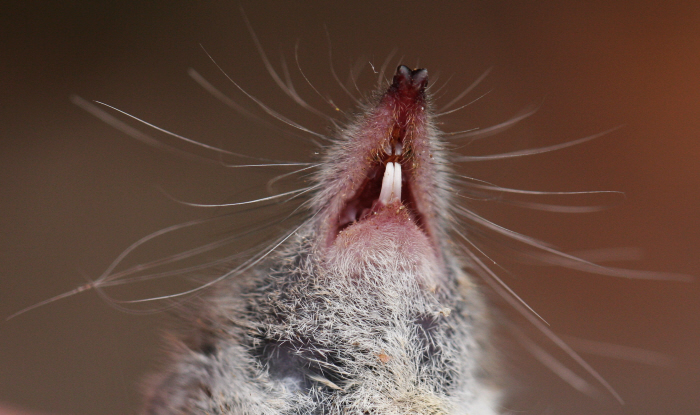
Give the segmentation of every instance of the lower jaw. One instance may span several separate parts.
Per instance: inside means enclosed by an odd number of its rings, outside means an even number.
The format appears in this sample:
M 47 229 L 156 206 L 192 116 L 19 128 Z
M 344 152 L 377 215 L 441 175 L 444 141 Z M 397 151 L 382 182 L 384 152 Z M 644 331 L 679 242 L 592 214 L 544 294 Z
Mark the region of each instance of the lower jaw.
M 338 234 L 335 240 L 325 253 L 325 261 L 330 270 L 357 279 L 390 277 L 397 270 L 415 275 L 418 283 L 428 287 L 439 285 L 441 264 L 440 258 L 429 238 L 410 216 L 406 210 L 397 203 L 385 207 L 376 213 L 347 227 Z

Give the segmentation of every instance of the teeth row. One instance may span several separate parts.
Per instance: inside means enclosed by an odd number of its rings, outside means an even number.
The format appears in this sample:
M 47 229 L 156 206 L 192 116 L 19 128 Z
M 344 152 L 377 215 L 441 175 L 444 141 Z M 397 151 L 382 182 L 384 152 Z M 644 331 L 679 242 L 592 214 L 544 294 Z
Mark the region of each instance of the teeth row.
M 395 201 L 400 201 L 401 197 L 401 184 L 402 180 L 401 167 L 400 163 L 391 162 L 387 163 L 385 172 L 383 177 L 381 190 L 379 198 L 379 202 L 385 205 Z

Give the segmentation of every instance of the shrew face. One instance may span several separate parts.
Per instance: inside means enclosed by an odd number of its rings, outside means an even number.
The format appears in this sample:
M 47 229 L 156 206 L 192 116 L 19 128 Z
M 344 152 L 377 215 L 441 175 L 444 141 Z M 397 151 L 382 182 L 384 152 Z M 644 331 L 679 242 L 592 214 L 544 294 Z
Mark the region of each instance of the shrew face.
M 488 388 L 481 377 L 483 322 L 488 320 L 480 297 L 452 253 L 446 225 L 451 202 L 449 171 L 437 129 L 433 125 L 427 89 L 427 70 L 399 66 L 390 87 L 338 134 L 334 143 L 327 148 L 321 168 L 315 178 L 318 191 L 310 203 L 311 219 L 296 230 L 266 261 L 239 278 L 225 280 L 203 306 L 205 314 L 194 322 L 202 341 L 179 353 L 168 371 L 162 375 L 150 400 L 149 413 L 160 415 L 185 413 L 299 415 L 304 414 L 419 415 L 493 415 L 499 395 Z
M 444 180 L 440 180 L 440 174 L 444 174 L 437 135 L 432 123 L 426 91 L 428 77 L 426 69 L 411 70 L 401 65 L 394 76 L 392 84 L 373 108 L 369 109 L 357 122 L 342 132 L 340 140 L 329 151 L 324 161 L 330 167 L 319 175 L 321 191 L 315 201 L 317 209 L 318 250 L 327 256 L 329 263 L 364 263 L 368 257 L 399 247 L 406 258 L 413 258 L 413 267 L 431 269 L 428 274 L 440 273 L 444 260 L 441 248 L 440 214 L 447 197 L 443 192 Z M 435 285 L 441 282 L 437 275 L 423 275 L 424 283 Z

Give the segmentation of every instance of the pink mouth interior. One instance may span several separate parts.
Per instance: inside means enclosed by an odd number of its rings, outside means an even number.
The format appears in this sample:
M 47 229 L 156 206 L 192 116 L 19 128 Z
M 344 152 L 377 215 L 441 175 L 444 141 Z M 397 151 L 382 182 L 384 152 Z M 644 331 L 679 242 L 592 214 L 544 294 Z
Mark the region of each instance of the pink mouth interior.
M 335 237 L 344 229 L 367 218 L 385 207 L 378 199 L 381 191 L 382 181 L 386 163 L 393 162 L 401 163 L 402 169 L 402 175 L 401 204 L 408 213 L 412 221 L 422 230 L 427 233 L 424 227 L 424 218 L 418 209 L 414 195 L 413 177 L 414 173 L 410 160 L 403 156 L 385 155 L 384 159 L 378 162 L 370 168 L 364 182 L 360 186 L 354 196 L 347 200 L 339 215 L 335 233 Z
M 417 192 L 422 191 L 416 184 L 416 166 L 421 164 L 413 152 L 413 146 L 416 135 L 420 133 L 416 123 L 420 123 L 424 116 L 425 90 L 427 83 L 427 71 L 423 69 L 412 70 L 405 66 L 399 66 L 392 83 L 379 104 L 386 110 L 378 113 L 393 117 L 393 127 L 387 140 L 383 143 L 377 143 L 377 147 L 385 147 L 372 154 L 378 155 L 372 165 L 366 171 L 366 176 L 354 195 L 345 201 L 336 218 L 335 225 L 329 238 L 332 244 L 340 232 L 356 223 L 364 220 L 387 207 L 379 200 L 385 170 L 387 163 L 398 163 L 401 167 L 401 192 L 400 205 L 413 223 L 428 236 L 429 230 L 424 215 L 419 211 Z M 388 203 L 392 208 L 399 207 L 398 201 Z M 380 122 L 380 125 L 392 124 Z

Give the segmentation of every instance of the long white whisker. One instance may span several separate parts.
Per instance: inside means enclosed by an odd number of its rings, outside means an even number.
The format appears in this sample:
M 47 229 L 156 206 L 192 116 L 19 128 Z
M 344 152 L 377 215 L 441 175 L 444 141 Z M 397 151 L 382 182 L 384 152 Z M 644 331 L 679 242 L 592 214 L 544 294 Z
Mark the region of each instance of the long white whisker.
M 177 202 L 188 206 L 209 208 L 212 207 L 228 207 L 245 205 L 257 203 L 265 201 L 278 199 L 286 196 L 304 192 L 308 190 L 314 186 L 310 187 L 299 189 L 275 195 L 247 201 L 223 204 L 201 204 L 182 201 L 175 198 L 171 196 L 166 194 L 170 198 Z
M 188 68 L 187 74 L 204 89 L 223 103 L 242 115 L 260 122 L 268 124 L 265 120 L 256 115 L 245 108 L 226 95 L 207 80 L 193 68 Z
M 348 83 L 352 84 L 360 95 L 361 97 L 363 93 L 360 89 L 357 83 L 357 80 L 364 67 L 365 58 L 364 57 L 357 60 L 355 64 L 351 67 L 348 76 Z
M 498 225 L 482 217 L 467 209 L 458 206 L 456 211 L 463 216 L 487 228 L 509 237 L 515 240 L 526 244 L 555 255 L 548 262 L 569 268 L 597 274 L 630 279 L 671 280 L 690 282 L 695 279 L 691 276 L 680 274 L 630 270 L 603 266 L 585 260 L 563 252 L 549 246 L 542 242 L 530 237 L 521 234 Z
M 307 199 L 294 209 L 288 216 L 292 217 L 291 216 L 304 209 L 309 209 L 311 204 L 311 199 Z
M 597 212 L 608 209 L 613 205 L 570 206 L 568 205 L 558 205 L 552 204 L 505 199 L 501 196 L 490 196 L 476 197 L 481 194 L 465 195 L 458 192 L 454 192 L 455 195 L 460 198 L 479 201 L 492 201 L 521 207 L 529 209 L 559 213 L 586 213 Z
M 64 293 L 58 295 L 25 308 L 7 317 L 6 320 L 9 320 L 30 311 L 48 304 L 71 296 L 85 291 L 94 289 L 102 296 L 111 303 L 110 299 L 100 290 L 100 286 L 104 281 L 109 281 L 111 273 L 122 260 L 137 248 L 150 240 L 167 233 L 187 227 L 213 220 L 214 219 L 206 219 L 202 220 L 197 220 L 171 226 L 150 234 L 140 239 L 131 245 L 121 253 L 103 273 L 99 278 L 95 280 Z
M 81 108 L 113 128 L 145 144 L 161 150 L 172 152 L 189 159 L 211 163 L 218 163 L 213 159 L 188 152 L 161 142 L 154 138 L 130 126 L 99 108 L 92 103 L 76 95 L 70 96 L 70 101 Z
M 95 288 L 94 282 L 90 282 L 67 292 L 60 294 L 32 305 L 24 308 L 14 313 L 6 318 L 5 321 L 8 321 L 18 316 L 53 302 L 66 298 L 84 291 L 89 290 Z
M 231 168 L 237 168 L 260 167 L 264 167 L 297 166 L 309 166 L 313 163 L 272 163 L 270 164 L 249 164 L 245 165 L 235 164 L 223 164 L 224 167 Z
M 533 314 L 543 322 L 548 325 L 550 324 L 541 316 L 536 312 L 519 296 L 495 273 L 489 268 L 472 252 L 468 249 L 464 248 L 465 253 L 474 261 L 488 273 L 488 275 L 507 291 L 511 296 L 515 298 L 525 307 Z M 458 231 L 455 232 L 460 236 L 466 241 L 472 243 L 463 234 Z
M 286 85 L 281 79 L 268 58 L 242 6 L 240 8 L 244 21 L 266 69 L 274 81 L 282 91 L 303 108 L 314 114 L 326 119 L 332 118 L 312 107 L 301 98 L 294 89 L 291 82 L 291 79 L 288 78 L 288 82 Z
M 595 139 L 612 132 L 622 127 L 623 126 L 618 126 L 600 133 L 592 135 L 579 139 L 551 146 L 505 153 L 485 156 L 460 156 L 455 159 L 455 161 L 460 162 L 485 161 L 510 158 L 526 156 L 544 153 L 558 150 L 574 146 Z
M 204 52 L 212 62 L 227 79 L 239 90 L 255 103 L 264 111 L 273 117 L 282 122 L 297 129 L 327 141 L 330 141 L 329 138 L 321 134 L 315 132 L 285 117 L 272 109 L 246 91 L 227 74 L 201 44 L 200 46 Z M 319 142 L 309 137 L 308 139 L 319 147 L 323 147 Z
M 552 265 L 564 266 L 568 268 L 585 272 L 614 277 L 632 279 L 655 280 L 663 280 L 683 282 L 695 282 L 695 277 L 691 275 L 676 273 L 666 272 L 644 271 L 604 266 L 589 262 L 573 256 L 567 255 L 563 255 L 558 250 L 556 255 L 537 255 L 537 258 Z
M 140 303 L 156 301 L 180 297 L 195 293 L 214 285 L 223 280 L 242 273 L 254 266 L 265 258 L 291 237 L 298 232 L 298 231 L 304 224 L 304 222 L 280 240 L 270 249 L 256 259 L 248 261 L 241 266 L 237 267 L 230 271 L 225 273 L 217 278 L 196 288 L 175 294 L 168 295 L 138 300 L 127 301 L 123 303 Z
M 302 69 L 300 63 L 298 51 L 299 47 L 299 42 L 297 41 L 295 45 L 295 59 L 297 66 L 300 73 L 307 83 L 311 88 L 322 100 L 330 105 L 335 111 L 340 112 L 341 110 L 328 98 L 322 95 L 317 89 L 310 81 Z M 333 120 L 334 125 L 336 120 Z
M 534 210 L 558 213 L 569 213 L 574 214 L 598 212 L 609 209 L 611 206 L 605 205 L 577 206 L 558 205 L 532 202 L 528 202 L 513 200 L 501 200 L 499 202 L 521 207 Z
M 386 80 L 384 79 L 386 70 L 391 60 L 397 52 L 398 51 L 396 48 L 391 51 L 382 64 L 378 75 L 377 85 L 377 89 L 378 89 L 382 88 L 382 84 Z
M 188 68 L 188 75 L 204 89 L 208 92 L 215 98 L 243 116 L 247 117 L 264 126 L 287 135 L 291 135 L 306 140 L 307 138 L 300 135 L 295 132 L 283 129 L 256 115 L 237 103 L 214 86 L 195 70 L 192 68 Z
M 675 359 L 665 354 L 639 348 L 595 341 L 571 336 L 562 336 L 562 339 L 566 341 L 571 347 L 580 352 L 587 353 L 610 358 L 630 361 L 655 366 L 670 368 L 676 366 Z
M 188 75 L 206 91 L 215 98 L 238 113 L 270 129 L 305 140 L 307 140 L 307 137 L 302 136 L 293 131 L 283 129 L 251 112 L 226 95 L 208 81 L 200 74 L 192 68 L 188 68 Z
M 123 259 L 140 246 L 153 239 L 163 235 L 177 230 L 215 220 L 219 218 L 210 219 L 201 219 L 170 226 L 145 236 L 132 244 L 119 255 L 101 275 L 96 281 L 100 281 L 106 279 L 123 260 Z
M 524 306 L 520 302 L 515 300 L 502 286 L 498 284 L 491 278 L 487 278 L 484 274 L 490 271 L 478 258 L 474 256 L 474 260 L 481 266 L 474 269 L 481 273 L 482 279 L 488 284 L 505 300 L 513 307 L 524 317 L 547 337 L 557 346 L 573 359 L 576 363 L 592 376 L 612 394 L 622 405 L 624 401 L 611 385 L 589 364 L 548 327 L 537 318 Z
M 137 265 L 131 268 L 116 273 L 101 277 L 99 282 L 94 285 L 104 286 L 107 285 L 104 281 L 112 281 L 119 278 L 159 266 L 171 263 L 207 252 L 227 244 L 251 233 L 257 232 L 266 227 L 270 226 L 270 224 L 256 227 L 251 230 L 235 235 L 220 240 L 191 249 L 163 258 L 146 263 Z M 221 217 L 203 220 L 202 222 L 207 221 L 212 221 L 221 219 Z M 161 236 L 161 234 L 155 236 Z
M 233 156 L 251 159 L 277 162 L 277 160 L 273 160 L 251 156 L 233 152 L 216 147 L 203 143 L 197 141 L 172 132 L 148 122 L 124 111 L 108 104 L 98 101 L 93 101 L 96 103 L 102 105 L 120 113 L 141 123 L 166 134 L 192 144 L 217 152 Z
M 495 265 L 502 269 L 503 269 L 501 266 L 481 249 L 472 241 L 459 231 L 455 230 L 456 233 L 460 236 L 470 245 L 490 261 Z
M 625 193 L 620 191 L 611 191 L 607 190 L 595 191 L 565 191 L 561 192 L 541 191 L 535 191 L 502 187 L 494 184 L 485 185 L 472 183 L 468 181 L 460 181 L 461 184 L 476 188 L 500 192 L 521 194 L 538 195 L 580 195 L 603 194 L 614 194 L 625 195 Z M 470 177 L 461 175 L 456 175 L 459 177 L 474 181 L 480 181 L 478 182 L 488 183 L 488 182 Z
M 246 256 L 250 250 L 236 253 L 217 260 L 184 268 L 136 277 L 125 279 L 122 278 L 152 268 L 176 262 L 213 250 L 231 243 L 241 238 L 258 232 L 273 225 L 282 223 L 294 215 L 288 215 L 280 220 L 276 220 L 248 230 L 199 247 L 181 252 L 161 259 L 138 265 L 118 273 L 112 274 L 105 280 L 96 285 L 100 287 L 114 286 L 172 276 L 186 274 L 203 269 L 212 268 L 218 265 L 223 264 L 230 263 L 233 259 Z
M 598 395 L 598 390 L 596 389 L 585 380 L 579 376 L 529 338 L 521 331 L 511 325 L 511 331 L 516 334 L 519 342 L 541 363 L 568 384 L 580 392 L 590 396 Z
M 274 191 L 272 186 L 277 182 L 282 179 L 298 173 L 318 167 L 324 164 L 322 163 L 317 163 L 294 171 L 277 176 L 269 180 L 266 186 L 268 192 L 273 193 Z
M 317 189 L 321 187 L 320 183 L 319 185 L 310 186 L 305 189 L 301 192 L 300 192 L 285 200 L 281 203 L 286 203 L 303 195 L 309 192 Z
M 454 72 L 446 81 L 435 90 L 433 91 L 431 88 L 431 84 L 433 87 L 437 86 L 438 82 L 437 83 L 437 78 L 434 78 L 434 79 L 431 83 L 426 89 L 430 91 L 431 95 L 431 96 L 435 96 L 446 87 L 453 78 L 454 76 Z
M 332 52 L 332 45 L 331 41 L 330 34 L 326 25 L 324 27 L 326 33 L 328 45 L 329 49 L 328 48 L 329 64 L 331 72 L 333 77 L 344 92 L 358 105 L 362 104 L 346 87 L 340 80 L 335 70 L 333 61 Z
M 452 110 L 447 111 L 439 113 L 435 115 L 436 118 L 456 112 L 465 108 L 480 100 L 484 97 L 492 92 L 492 90 L 490 90 L 473 100 L 464 105 L 463 105 Z M 473 130 L 467 130 L 463 132 L 468 132 Z
M 74 104 L 78 106 L 114 128 L 150 146 L 158 148 L 166 148 L 170 150 L 175 149 L 151 137 L 128 125 L 122 122 L 111 115 L 103 111 L 88 101 L 76 95 L 70 96 L 70 101 Z
M 521 121 L 535 114 L 539 110 L 539 106 L 537 106 L 533 109 L 525 111 L 501 123 L 475 131 L 471 130 L 460 131 L 451 133 L 444 134 L 452 139 L 470 138 L 484 138 L 495 135 L 512 127 Z
M 494 67 L 489 68 L 480 76 L 468 87 L 461 93 L 456 97 L 438 110 L 438 113 L 442 113 L 460 100 L 480 84 L 489 74 Z

